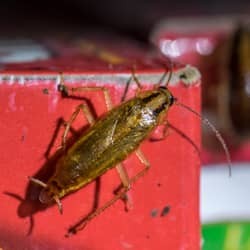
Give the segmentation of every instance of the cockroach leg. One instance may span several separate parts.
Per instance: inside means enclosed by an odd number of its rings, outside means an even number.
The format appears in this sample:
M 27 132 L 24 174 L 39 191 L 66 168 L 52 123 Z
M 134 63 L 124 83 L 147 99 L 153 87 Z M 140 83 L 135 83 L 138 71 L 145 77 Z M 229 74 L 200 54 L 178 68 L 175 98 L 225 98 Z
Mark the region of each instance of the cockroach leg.
M 126 98 L 127 93 L 130 85 L 133 78 L 131 77 L 130 77 L 126 84 L 125 89 L 122 96 L 121 101 L 122 102 L 124 102 Z
M 128 178 L 127 173 L 121 164 L 117 165 L 118 171 L 118 172 L 123 182 L 124 187 L 120 189 L 113 198 L 101 207 L 96 210 L 92 213 L 80 220 L 76 224 L 69 228 L 68 232 L 65 237 L 68 237 L 84 229 L 88 222 L 90 222 L 92 219 L 100 214 L 109 207 L 113 205 L 114 203 L 120 199 L 124 199 L 125 196 L 126 198 L 126 194 L 130 187 L 130 184 L 135 182 L 141 177 L 148 171 L 150 167 L 150 163 L 149 162 L 139 148 L 135 152 L 140 161 L 145 165 L 145 168 L 138 173 L 133 177 L 130 179 Z
M 136 91 L 136 95 L 142 90 L 142 86 L 139 80 L 135 74 L 135 67 L 133 67 L 132 71 L 132 75 L 127 82 L 125 88 L 124 92 L 121 99 L 121 102 L 124 102 L 126 98 L 127 93 L 129 89 L 129 87 L 132 81 L 133 80 L 136 84 L 138 88 Z
M 124 188 L 128 190 L 129 190 L 131 185 L 130 184 L 130 180 L 127 172 L 122 163 L 121 163 L 116 166 L 117 171 L 122 182 L 122 187 L 120 185 L 115 191 L 115 193 L 120 192 L 118 191 L 122 188 Z M 125 203 L 125 207 L 126 211 L 130 210 L 132 206 L 132 204 L 131 200 L 128 196 L 126 192 L 122 198 Z
M 150 168 L 150 164 L 140 149 L 137 149 L 135 152 L 137 156 L 141 162 L 145 167 L 138 173 L 133 177 L 131 178 L 129 178 L 126 170 L 121 163 L 116 166 L 116 168 L 122 181 L 123 186 L 118 188 L 116 191 L 116 192 L 125 187 L 126 188 L 129 190 L 132 183 L 136 182 L 140 177 L 144 176 L 149 169 Z M 131 206 L 132 208 L 132 203 L 126 193 L 123 198 L 123 199 L 126 203 L 126 210 L 130 210 Z
M 53 198 L 57 204 L 59 211 L 62 215 L 63 212 L 63 209 L 62 204 L 59 198 L 57 197 L 59 196 L 54 196 Z
M 119 163 L 116 167 L 118 173 L 124 187 L 126 187 L 129 191 L 130 187 L 130 182 L 128 174 L 122 163 Z
M 132 70 L 132 77 L 135 82 L 137 85 L 138 89 L 142 90 L 142 86 L 139 80 L 135 74 L 135 67 L 133 67 Z
M 47 184 L 41 181 L 40 180 L 29 176 L 30 177 L 28 177 L 30 181 L 34 183 L 43 187 L 44 188 L 48 187 L 47 186 Z
M 111 110 L 113 107 L 109 91 L 109 89 L 104 87 L 96 87 L 94 86 L 88 87 L 82 86 L 84 87 L 80 87 L 72 88 L 71 90 L 72 92 L 81 91 L 103 91 L 106 104 L 108 108 L 108 110 Z
M 90 222 L 92 219 L 100 214 L 109 207 L 113 205 L 114 203 L 120 199 L 122 199 L 128 190 L 128 188 L 124 187 L 124 189 L 122 190 L 114 196 L 111 200 L 106 203 L 101 207 L 96 210 L 92 213 L 91 213 L 86 217 L 85 217 L 78 222 L 74 225 L 68 229 L 68 233 L 64 236 L 68 237 L 73 236 L 71 235 L 75 234 L 83 229 L 84 229 L 88 222 Z
M 164 119 L 166 120 L 162 120 L 164 121 L 159 124 L 164 126 L 162 133 L 162 136 L 159 138 L 150 137 L 149 140 L 153 142 L 164 140 L 169 134 L 169 129 L 168 131 L 169 127 L 169 124 L 167 119 Z
M 158 82 L 154 85 L 154 89 L 158 89 L 159 87 L 162 83 L 166 77 L 168 73 L 168 71 L 166 70 L 161 77 Z M 169 73 L 169 80 L 171 77 L 171 73 Z
M 169 129 L 168 131 L 169 127 L 168 120 L 164 120 L 162 124 L 163 126 L 164 124 L 162 139 L 165 139 L 169 134 Z
M 137 157 L 138 157 L 141 162 L 145 167 L 138 173 L 133 177 L 130 179 L 130 183 L 134 183 L 135 182 L 140 178 L 145 175 L 148 170 L 149 170 L 150 166 L 151 166 L 149 161 L 146 158 L 140 149 L 137 149 L 135 152 Z
M 66 124 L 65 130 L 62 137 L 62 143 L 61 147 L 65 150 L 66 142 L 67 135 L 73 122 L 74 122 L 80 111 L 82 110 L 84 115 L 85 115 L 87 119 L 91 126 L 92 124 L 93 126 L 95 119 L 90 109 L 87 104 L 83 103 L 85 104 L 80 104 L 76 109 L 74 113 L 72 114 L 70 119 Z

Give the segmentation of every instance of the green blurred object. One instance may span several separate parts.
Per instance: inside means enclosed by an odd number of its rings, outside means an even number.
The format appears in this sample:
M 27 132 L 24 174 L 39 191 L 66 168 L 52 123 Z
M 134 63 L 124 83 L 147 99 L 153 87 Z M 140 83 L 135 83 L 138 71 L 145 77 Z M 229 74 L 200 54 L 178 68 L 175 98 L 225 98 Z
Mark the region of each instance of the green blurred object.
M 202 250 L 250 250 L 250 222 L 238 222 L 234 223 L 227 223 L 207 224 L 202 225 Z

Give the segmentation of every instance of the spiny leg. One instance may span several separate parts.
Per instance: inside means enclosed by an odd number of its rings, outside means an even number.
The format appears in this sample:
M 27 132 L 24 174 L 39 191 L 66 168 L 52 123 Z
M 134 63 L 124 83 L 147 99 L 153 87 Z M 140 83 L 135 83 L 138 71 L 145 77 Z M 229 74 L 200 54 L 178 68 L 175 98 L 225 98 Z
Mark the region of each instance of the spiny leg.
M 85 104 L 80 104 L 76 109 L 75 111 L 71 116 L 68 122 L 66 122 L 66 125 L 65 130 L 62 137 L 62 148 L 65 149 L 66 141 L 67 136 L 69 131 L 72 124 L 75 120 L 82 109 L 84 115 L 85 115 L 90 125 L 93 125 L 95 120 L 94 115 L 92 114 L 90 109 L 88 105 L 84 103 Z
M 131 85 L 131 80 L 135 80 L 133 81 L 136 83 L 138 88 L 136 92 L 136 96 L 143 88 L 142 85 L 139 80 L 135 73 L 135 66 L 133 66 L 132 71 L 132 75 L 130 79 L 128 81 L 126 85 L 124 93 L 121 99 L 122 103 L 125 99 L 129 88 L 130 83 Z M 172 67 L 172 63 L 171 65 L 171 69 L 169 73 L 167 69 L 166 69 L 162 76 L 160 78 L 158 82 L 154 85 L 154 89 L 158 89 L 160 87 L 162 83 L 165 79 L 168 74 L 168 78 L 165 85 L 167 88 L 167 86 L 170 81 L 172 77 L 173 72 Z
M 66 122 L 63 118 L 59 118 L 57 122 L 57 124 L 55 130 L 54 130 L 52 138 L 50 142 L 44 155 L 48 161 L 54 159 L 58 158 L 56 156 L 60 155 L 60 151 L 58 151 L 51 156 L 51 152 L 54 146 L 56 140 L 60 131 L 62 126 L 65 130 L 65 128 L 67 124 L 67 120 Z M 72 134 L 78 134 L 76 133 L 78 132 L 71 127 L 69 129 Z M 58 149 L 62 149 L 62 145 L 61 144 L 59 148 L 58 146 Z
M 168 74 L 167 82 L 166 80 L 165 87 L 167 87 L 172 77 L 173 73 L 173 64 L 171 60 L 169 60 L 169 66 L 167 67 L 164 65 L 163 65 L 165 69 L 165 71 L 159 80 L 158 83 L 156 83 L 154 87 L 155 89 L 159 88 L 166 77 Z
M 63 85 L 61 85 L 62 87 L 59 86 L 59 89 L 64 93 L 66 93 L 66 95 L 69 95 L 69 90 L 73 93 L 79 91 L 77 92 L 84 91 L 103 91 L 105 100 L 107 107 L 108 110 L 111 110 L 113 106 L 112 103 L 109 91 L 109 89 L 105 87 L 92 86 L 88 86 L 74 87 L 69 89 L 67 86 Z
M 78 106 L 75 111 L 71 116 L 69 121 L 65 123 L 67 124 L 66 125 L 64 133 L 62 137 L 62 141 L 61 146 L 63 149 L 65 148 L 67 135 L 70 129 L 73 122 L 74 122 L 80 111 L 81 110 L 82 110 L 88 121 L 91 126 L 94 124 L 95 120 L 94 116 L 91 111 L 88 104 L 84 103 Z M 69 96 L 69 89 L 64 83 L 64 77 L 62 73 L 61 73 L 59 77 L 60 77 L 59 81 L 58 90 L 65 96 Z M 89 90 L 89 87 L 76 87 L 74 88 L 70 88 L 71 91 L 73 92 L 78 91 Z
M 127 192 L 130 188 L 130 181 L 127 173 L 125 169 L 122 164 L 123 163 L 121 163 L 116 166 L 116 168 L 122 182 L 122 187 L 116 190 L 115 196 L 109 201 L 107 202 L 101 207 L 97 209 L 88 215 L 88 216 L 81 219 L 76 223 L 68 229 L 68 234 L 67 232 L 66 237 L 68 237 L 84 229 L 88 222 L 90 222 L 92 219 L 100 214 L 118 200 L 121 199 L 128 203 Z
M 122 102 L 124 102 L 126 98 L 127 93 L 132 80 L 132 77 L 130 77 L 126 84 L 125 89 L 122 96 L 121 101 Z
M 150 163 L 146 158 L 140 149 L 138 149 L 135 151 L 136 155 L 141 162 L 145 167 L 134 176 L 130 179 L 130 182 L 131 184 L 135 182 L 140 178 L 143 177 L 150 168 Z
M 127 172 L 122 163 L 119 163 L 116 167 L 116 169 L 122 182 L 122 185 L 117 188 L 114 193 L 119 193 L 120 190 L 124 188 L 127 189 L 128 192 L 131 186 L 130 180 Z M 128 196 L 126 192 L 122 198 L 125 203 L 125 210 L 128 211 L 132 208 L 132 204 L 131 200 Z
M 130 179 L 129 178 L 125 169 L 124 168 L 122 164 L 120 164 L 117 166 L 119 174 L 123 183 L 123 185 L 112 199 L 96 210 L 92 213 L 85 217 L 80 220 L 76 224 L 69 228 L 68 233 L 66 234 L 66 238 L 84 229 L 88 222 L 90 222 L 92 219 L 100 214 L 109 207 L 113 205 L 114 203 L 120 199 L 124 199 L 124 197 L 129 189 L 131 184 L 132 183 L 136 182 L 140 177 L 144 176 L 147 171 L 148 171 L 150 167 L 150 163 L 149 162 L 139 148 L 138 150 L 137 148 L 136 153 L 137 156 L 141 162 L 145 167 L 138 173 Z
M 123 186 L 124 187 L 128 189 L 130 189 L 130 180 L 127 172 L 122 163 L 119 163 L 116 167 L 117 171 L 122 182 Z
M 165 79 L 168 74 L 168 78 L 166 82 L 165 87 L 167 87 L 172 77 L 173 73 L 172 67 L 171 66 L 171 70 L 168 72 L 167 68 L 157 83 L 155 84 L 154 88 L 156 89 L 160 87 L 162 83 Z
M 88 86 L 74 87 L 70 88 L 64 84 L 64 78 L 63 74 L 60 74 L 59 77 L 60 77 L 59 82 L 60 82 L 58 86 L 58 90 L 65 96 L 69 96 L 69 89 L 73 94 L 73 92 L 88 91 L 100 91 L 100 90 L 104 92 L 104 94 L 106 105 L 109 111 L 110 110 L 111 110 L 113 106 L 112 103 L 111 97 L 109 91 L 109 89 L 105 87 L 93 86 Z
M 132 69 L 132 77 L 135 82 L 140 90 L 142 89 L 142 86 L 139 80 L 135 74 L 135 65 Z
M 169 127 L 169 123 L 167 119 L 165 119 L 158 125 L 163 125 L 164 127 L 163 126 L 162 136 L 159 138 L 150 137 L 149 140 L 153 142 L 158 141 L 164 140 L 169 134 L 169 129 L 168 131 Z
M 167 74 L 167 69 L 163 74 L 159 80 L 154 86 L 155 89 L 159 88 L 160 84 L 161 85 L 165 78 L 168 73 Z
M 122 187 L 118 187 L 117 191 L 124 187 L 130 189 L 131 184 L 137 181 L 140 177 L 144 176 L 149 169 L 150 168 L 150 164 L 140 149 L 137 149 L 135 152 L 137 157 L 138 157 L 141 162 L 145 167 L 134 176 L 131 178 L 129 178 L 129 177 L 126 170 L 121 163 L 116 167 L 123 185 Z M 123 199 L 126 201 L 126 207 L 128 211 L 131 206 L 132 206 L 132 203 L 127 196 L 127 194 L 126 193 Z
M 132 75 L 127 82 L 125 88 L 124 92 L 121 99 L 121 102 L 125 101 L 128 90 L 130 85 L 132 81 L 133 79 L 136 84 L 138 88 L 137 91 L 138 92 L 142 90 L 142 86 L 139 80 L 135 74 L 135 67 L 133 67 L 132 70 Z
M 118 173 L 119 172 L 121 180 L 123 181 L 123 185 L 124 185 L 124 181 L 130 185 L 128 187 L 129 189 L 131 184 L 136 182 L 138 179 L 142 177 L 146 174 L 150 167 L 151 166 L 149 161 L 146 158 L 140 149 L 138 149 L 135 151 L 136 155 L 141 162 L 145 167 L 134 176 L 131 178 L 129 178 L 127 172 L 123 166 L 124 165 L 120 164 Z M 123 176 L 124 174 L 124 178 Z M 127 178 L 129 179 L 126 179 Z M 126 196 L 126 193 L 125 194 Z
M 114 203 L 120 199 L 123 199 L 124 196 L 128 190 L 128 188 L 124 188 L 123 190 L 119 190 L 121 191 L 115 195 L 111 200 L 106 203 L 101 207 L 97 209 L 92 213 L 85 217 L 80 220 L 74 225 L 68 229 L 68 233 L 64 236 L 68 237 L 74 234 L 75 234 L 83 229 L 84 229 L 88 222 L 90 222 L 92 219 L 100 214 L 109 207 L 113 205 Z

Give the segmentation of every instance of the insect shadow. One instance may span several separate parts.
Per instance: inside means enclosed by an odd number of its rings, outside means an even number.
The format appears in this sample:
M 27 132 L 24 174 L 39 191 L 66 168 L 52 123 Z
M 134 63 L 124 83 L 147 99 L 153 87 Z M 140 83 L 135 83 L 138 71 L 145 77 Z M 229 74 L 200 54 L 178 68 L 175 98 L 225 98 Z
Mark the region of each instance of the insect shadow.
M 67 139 L 67 145 L 66 149 L 60 149 L 51 155 L 51 151 L 54 146 L 56 139 L 57 139 L 62 128 L 65 124 L 65 120 L 61 117 L 56 121 L 56 126 L 51 139 L 44 154 L 46 160 L 44 164 L 40 167 L 39 171 L 32 176 L 39 179 L 46 183 L 53 174 L 55 170 L 56 164 L 58 160 L 73 143 L 89 128 L 89 125 L 85 125 L 77 131 L 70 127 L 70 129 L 72 136 Z M 30 222 L 29 229 L 28 227 L 27 235 L 31 235 L 33 231 L 35 223 L 34 216 L 37 212 L 43 211 L 57 204 L 44 204 L 39 201 L 39 197 L 42 187 L 33 183 L 28 181 L 24 197 L 22 197 L 18 194 L 7 191 L 2 192 L 8 196 L 12 197 L 20 202 L 17 208 L 17 214 L 19 218 L 29 218 Z M 99 195 L 101 187 L 101 181 L 100 177 L 96 179 L 95 178 L 94 197 L 92 207 L 90 210 L 89 214 L 96 210 L 99 205 Z M 90 100 L 86 98 L 73 96 L 67 96 L 67 98 L 76 99 L 81 100 L 86 102 L 92 110 L 93 116 L 97 117 L 94 107 Z M 86 217 L 89 215 L 87 213 Z

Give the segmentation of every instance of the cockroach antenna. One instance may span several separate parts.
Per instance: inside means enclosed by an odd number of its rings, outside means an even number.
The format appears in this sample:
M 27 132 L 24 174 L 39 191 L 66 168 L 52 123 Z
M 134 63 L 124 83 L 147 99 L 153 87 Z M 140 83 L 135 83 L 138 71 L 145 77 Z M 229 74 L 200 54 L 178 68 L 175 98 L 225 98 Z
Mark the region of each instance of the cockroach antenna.
M 208 126 L 215 134 L 216 137 L 221 144 L 224 150 L 228 164 L 229 171 L 229 175 L 231 178 L 232 172 L 232 163 L 230 155 L 229 150 L 225 141 L 219 132 L 216 128 L 208 119 L 204 117 L 199 113 L 182 103 L 178 102 L 177 98 L 173 97 L 173 99 L 175 104 L 184 108 L 188 110 L 200 118 L 202 122 Z M 166 82 L 165 85 L 166 89 L 168 86 L 173 74 L 173 63 L 170 59 L 169 62 L 169 74 Z M 167 69 L 165 72 L 158 83 L 156 84 L 156 88 L 159 87 L 167 75 Z
M 33 177 L 28 176 L 30 177 L 27 178 L 32 182 L 44 188 L 46 188 L 48 185 L 45 183 L 41 181 L 40 180 Z
M 63 211 L 62 204 L 59 198 L 57 197 L 59 196 L 54 196 L 53 198 L 55 201 L 58 207 L 60 213 L 63 214 Z
M 208 126 L 214 132 L 217 139 L 218 139 L 222 146 L 224 150 L 228 164 L 229 174 L 230 178 L 232 174 L 232 163 L 231 158 L 228 147 L 227 146 L 225 141 L 219 132 L 213 124 L 206 118 L 202 116 L 202 115 L 191 108 L 182 103 L 178 102 L 176 98 L 175 100 L 175 104 L 184 108 L 188 110 L 200 118 L 202 122 Z
M 167 80 L 164 86 L 164 87 L 168 88 L 166 87 L 168 86 L 173 74 L 173 64 L 171 60 L 169 60 L 169 66 L 167 69 L 164 64 L 164 66 L 166 69 L 164 73 L 161 77 L 157 84 L 155 84 L 154 88 L 156 89 L 160 87 L 162 83 L 165 79 L 168 74 L 168 76 Z
M 167 87 L 168 86 L 173 75 L 173 64 L 171 60 L 169 61 L 170 67 L 168 78 L 166 82 L 165 87 Z

